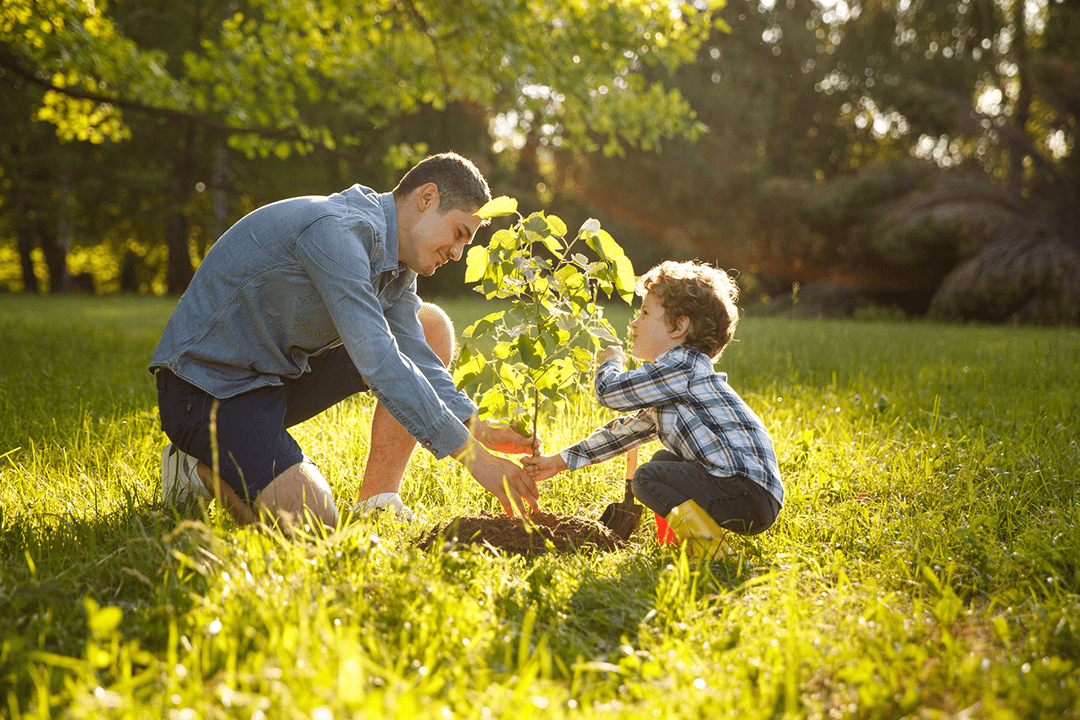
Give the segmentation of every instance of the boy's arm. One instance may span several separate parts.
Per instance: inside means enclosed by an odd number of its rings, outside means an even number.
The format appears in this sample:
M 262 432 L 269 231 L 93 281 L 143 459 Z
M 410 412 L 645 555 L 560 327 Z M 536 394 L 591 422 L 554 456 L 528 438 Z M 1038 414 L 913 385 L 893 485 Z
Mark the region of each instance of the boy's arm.
M 606 424 L 581 441 L 565 449 L 560 454 L 568 470 L 573 470 L 610 459 L 657 437 L 657 430 L 652 411 L 644 410 L 633 415 L 619 418 Z
M 693 365 L 686 355 L 681 353 L 673 353 L 655 362 L 647 363 L 636 369 L 623 372 L 618 358 L 610 358 L 601 363 L 597 371 L 594 385 L 597 398 L 601 405 L 619 411 L 637 410 L 670 404 L 686 394 Z

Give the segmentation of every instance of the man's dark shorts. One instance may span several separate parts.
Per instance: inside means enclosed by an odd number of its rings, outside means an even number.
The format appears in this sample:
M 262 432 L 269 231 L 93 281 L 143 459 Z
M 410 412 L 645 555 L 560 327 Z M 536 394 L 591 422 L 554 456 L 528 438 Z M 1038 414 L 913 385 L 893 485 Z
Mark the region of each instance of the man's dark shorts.
M 283 471 L 305 460 L 303 451 L 287 429 L 322 412 L 348 397 L 368 389 L 344 347 L 339 345 L 309 359 L 310 371 L 295 379 L 283 378 L 283 385 L 264 387 L 222 400 L 218 400 L 163 368 L 157 370 L 156 375 L 162 428 L 176 447 L 213 468 L 213 441 L 216 437 L 220 477 L 243 499 L 251 502 Z

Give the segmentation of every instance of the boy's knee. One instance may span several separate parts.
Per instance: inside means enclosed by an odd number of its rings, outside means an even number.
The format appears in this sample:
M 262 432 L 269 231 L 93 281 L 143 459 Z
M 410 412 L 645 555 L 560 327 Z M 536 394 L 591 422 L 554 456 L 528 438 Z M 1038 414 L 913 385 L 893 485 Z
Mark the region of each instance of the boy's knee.
M 425 339 L 445 365 L 449 366 L 452 361 L 455 349 L 455 333 L 452 321 L 443 309 L 436 305 L 426 302 L 421 305 L 418 315 L 425 335 Z

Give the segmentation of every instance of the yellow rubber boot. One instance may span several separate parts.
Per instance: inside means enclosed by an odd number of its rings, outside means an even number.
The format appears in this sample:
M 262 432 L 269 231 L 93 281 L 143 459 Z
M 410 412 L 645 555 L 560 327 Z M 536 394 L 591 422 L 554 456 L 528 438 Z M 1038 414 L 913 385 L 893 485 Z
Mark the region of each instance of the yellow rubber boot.
M 693 559 L 697 559 L 703 556 L 709 558 L 724 554 L 724 530 L 704 510 L 695 500 L 689 500 L 670 511 L 665 520 L 678 539 L 685 544 L 687 555 Z

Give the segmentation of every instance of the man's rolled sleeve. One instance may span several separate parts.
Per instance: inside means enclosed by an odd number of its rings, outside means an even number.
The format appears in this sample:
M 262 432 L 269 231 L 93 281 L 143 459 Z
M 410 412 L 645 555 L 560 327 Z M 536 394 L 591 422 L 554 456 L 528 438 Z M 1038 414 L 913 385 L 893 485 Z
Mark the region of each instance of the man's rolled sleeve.
M 463 445 L 467 440 L 470 434 L 465 425 L 455 416 L 447 414 L 431 428 L 431 432 L 427 437 L 422 439 L 417 440 L 438 459 L 448 456 Z

